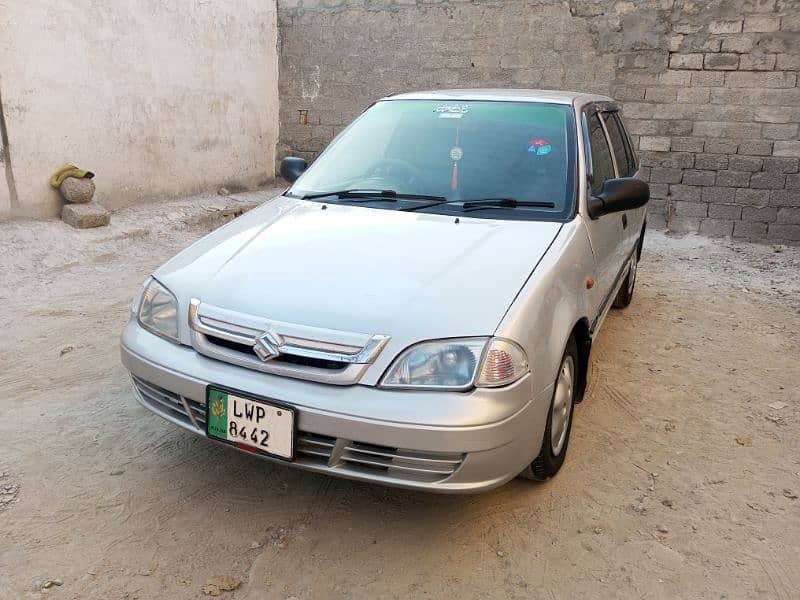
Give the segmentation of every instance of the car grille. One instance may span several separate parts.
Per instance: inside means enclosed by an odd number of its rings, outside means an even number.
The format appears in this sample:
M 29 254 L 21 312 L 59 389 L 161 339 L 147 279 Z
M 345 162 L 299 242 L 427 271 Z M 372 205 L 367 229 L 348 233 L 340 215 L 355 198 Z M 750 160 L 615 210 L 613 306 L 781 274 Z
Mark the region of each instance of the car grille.
M 330 470 L 418 482 L 437 482 L 449 477 L 458 469 L 465 457 L 463 453 L 446 453 L 410 450 L 353 441 L 299 430 L 296 434 L 295 444 L 296 462 L 320 470 Z M 153 411 L 196 432 L 205 433 L 206 413 L 205 405 L 180 396 L 133 375 L 134 386 L 142 402 Z
M 339 385 L 351 385 L 357 383 L 366 370 L 375 360 L 388 341 L 388 336 L 359 334 L 318 329 L 285 323 L 272 322 L 265 319 L 212 306 L 192 298 L 189 310 L 189 323 L 192 347 L 199 353 L 215 359 L 258 371 L 313 381 Z

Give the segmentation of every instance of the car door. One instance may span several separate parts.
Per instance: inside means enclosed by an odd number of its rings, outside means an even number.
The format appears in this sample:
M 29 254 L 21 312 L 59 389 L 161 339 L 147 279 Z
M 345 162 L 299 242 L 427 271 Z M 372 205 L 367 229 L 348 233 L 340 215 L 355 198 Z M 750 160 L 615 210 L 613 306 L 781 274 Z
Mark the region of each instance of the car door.
M 612 156 L 617 177 L 635 177 L 638 168 L 628 137 L 623 126 L 617 108 L 598 112 L 604 126 L 611 146 Z M 644 207 L 621 212 L 620 217 L 622 221 L 624 243 L 622 248 L 623 260 L 627 258 L 638 240 L 644 216 Z
M 624 234 L 622 213 L 612 213 L 593 219 L 587 219 L 586 226 L 593 251 L 597 268 L 597 278 L 596 285 L 600 292 L 597 296 L 602 300 L 597 308 L 600 313 L 612 299 L 610 296 L 624 264 Z M 614 160 L 604 125 L 600 113 L 591 105 L 583 111 L 582 118 L 585 134 L 584 138 L 587 147 L 586 164 L 591 167 L 591 174 L 587 182 L 589 196 L 595 196 L 601 193 L 605 181 L 616 177 Z

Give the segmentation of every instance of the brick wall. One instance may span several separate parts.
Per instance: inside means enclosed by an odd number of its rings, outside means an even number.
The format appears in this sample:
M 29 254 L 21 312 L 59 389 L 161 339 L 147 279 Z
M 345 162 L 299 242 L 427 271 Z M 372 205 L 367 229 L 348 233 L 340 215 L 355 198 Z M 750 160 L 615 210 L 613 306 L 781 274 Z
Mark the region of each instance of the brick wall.
M 800 242 L 800 86 L 800 0 L 642 0 L 638 1 L 464 0 L 284 0 L 279 2 L 280 108 L 281 129 L 279 155 L 299 154 L 312 159 L 332 137 L 374 99 L 392 92 L 445 87 L 508 87 L 570 89 L 608 94 L 623 102 L 625 118 L 640 150 L 644 176 L 652 185 L 651 224 L 679 231 L 698 231 L 707 235 L 786 242 Z

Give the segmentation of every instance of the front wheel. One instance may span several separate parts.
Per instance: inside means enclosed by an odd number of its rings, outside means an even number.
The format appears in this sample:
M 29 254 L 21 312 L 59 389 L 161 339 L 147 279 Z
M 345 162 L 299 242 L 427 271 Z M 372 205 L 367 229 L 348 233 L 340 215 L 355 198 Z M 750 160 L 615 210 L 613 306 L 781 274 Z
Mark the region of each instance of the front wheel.
M 552 398 L 547 417 L 547 422 L 539 455 L 521 474 L 522 477 L 537 481 L 544 481 L 554 476 L 559 470 L 563 464 L 567 450 L 571 428 L 578 377 L 578 357 L 576 341 L 571 337 L 566 347 L 556 379 Z

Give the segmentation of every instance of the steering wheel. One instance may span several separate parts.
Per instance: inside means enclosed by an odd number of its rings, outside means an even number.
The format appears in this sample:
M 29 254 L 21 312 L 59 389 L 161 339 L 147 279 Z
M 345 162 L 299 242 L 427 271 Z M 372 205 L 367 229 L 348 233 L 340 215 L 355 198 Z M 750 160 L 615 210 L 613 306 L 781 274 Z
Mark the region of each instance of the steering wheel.
M 379 179 L 387 181 L 397 181 L 408 184 L 412 184 L 423 174 L 419 168 L 404 160 L 392 158 L 384 158 L 374 162 L 364 176 L 368 179 Z

